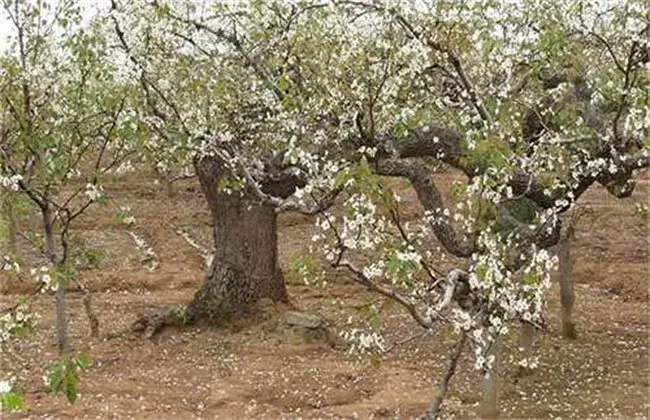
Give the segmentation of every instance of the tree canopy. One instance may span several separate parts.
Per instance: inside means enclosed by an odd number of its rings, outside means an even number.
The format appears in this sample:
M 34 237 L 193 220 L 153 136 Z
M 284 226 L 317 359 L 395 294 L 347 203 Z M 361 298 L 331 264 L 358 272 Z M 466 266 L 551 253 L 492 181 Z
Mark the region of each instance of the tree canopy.
M 441 320 L 450 321 L 457 329 L 474 330 L 479 367 L 485 367 L 483 354 L 493 337 L 506 332 L 505 320 L 518 319 L 539 325 L 553 260 L 546 249 L 557 242 L 561 224 L 558 218 L 596 181 L 620 198 L 632 193 L 634 170 L 648 166 L 648 16 L 642 2 L 617 2 L 353 1 L 248 2 L 235 4 L 157 1 L 121 7 L 114 2 L 113 14 L 122 48 L 131 59 L 147 97 L 154 138 L 151 149 L 178 152 L 182 164 L 216 158 L 230 169 L 230 181 L 223 188 L 247 192 L 279 209 L 321 213 L 336 195 L 343 195 L 346 216 L 324 215 L 319 219 L 326 258 L 334 267 L 347 268 L 361 284 L 399 301 L 427 328 Z M 408 178 L 427 213 L 407 226 L 399 218 L 399 202 L 380 176 Z M 457 206 L 447 208 L 431 175 L 431 161 L 441 161 L 465 173 L 469 182 L 459 186 Z M 470 259 L 468 265 L 443 275 L 438 259 L 445 254 Z M 372 251 L 371 263 L 357 269 L 345 256 L 358 251 Z M 388 277 L 397 288 L 384 289 L 375 278 Z M 450 316 L 441 313 L 453 299 L 460 303 Z M 279 179 L 286 188 L 270 188 Z

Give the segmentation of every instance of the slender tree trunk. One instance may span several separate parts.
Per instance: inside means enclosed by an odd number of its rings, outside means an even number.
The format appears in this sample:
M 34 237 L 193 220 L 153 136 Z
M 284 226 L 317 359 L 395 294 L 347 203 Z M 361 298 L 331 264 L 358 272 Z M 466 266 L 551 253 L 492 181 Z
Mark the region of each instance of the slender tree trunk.
M 51 263 L 56 264 L 59 262 L 57 258 L 56 241 L 54 235 L 54 216 L 52 212 L 52 208 L 51 204 L 47 203 L 41 208 L 43 220 L 43 227 L 45 231 L 45 238 L 46 240 L 45 247 L 46 254 Z
M 68 353 L 67 315 L 66 311 L 67 307 L 66 299 L 67 293 L 67 286 L 66 282 L 59 282 L 56 294 L 55 312 L 56 314 L 56 326 L 58 347 L 60 355 L 64 355 Z
M 203 284 L 188 308 L 190 316 L 196 320 L 203 319 L 213 323 L 221 323 L 231 315 L 248 312 L 259 299 L 268 298 L 274 301 L 285 301 L 287 296 L 282 274 L 278 266 L 277 253 L 277 216 L 274 208 L 259 202 L 245 193 L 235 192 L 230 194 L 219 191 L 219 187 L 226 173 L 217 160 L 206 159 L 196 164 L 197 174 L 211 211 L 214 222 L 214 237 L 216 252 L 207 273 Z
M 67 295 L 67 281 L 59 281 L 57 285 L 55 305 L 56 325 L 58 347 L 60 355 L 64 355 L 68 353 L 67 314 L 67 305 L 66 301 Z M 41 208 L 46 239 L 46 253 L 51 262 L 55 265 L 61 264 L 57 255 L 56 244 L 54 234 L 54 219 L 51 204 L 47 203 Z
M 2 203 L 3 211 L 7 219 L 8 225 L 8 233 L 9 249 L 12 254 L 16 253 L 18 249 L 17 245 L 18 233 L 18 226 L 15 213 L 14 208 L 10 200 L 7 200 L 5 196 Z
M 575 298 L 572 274 L 571 245 L 571 240 L 574 235 L 573 219 L 565 219 L 566 226 L 563 227 L 560 240 L 558 243 L 558 257 L 559 261 L 558 274 L 560 287 L 561 305 L 561 313 L 563 336 L 568 339 L 575 339 L 577 336 L 576 329 L 572 317 Z
M 495 359 L 493 363 L 492 368 L 488 376 L 483 379 L 483 392 L 481 406 L 481 418 L 494 419 L 499 417 L 499 398 L 500 390 L 499 375 L 501 366 L 502 350 L 502 337 L 496 337 L 492 345 L 488 355 L 494 355 Z
M 166 177 L 164 179 L 167 197 L 171 198 L 175 196 L 176 193 L 174 183 L 170 178 Z
M 423 420 L 436 420 L 439 416 L 441 407 L 448 390 L 449 383 L 455 373 L 457 366 L 459 360 L 467 338 L 467 334 L 463 331 L 450 357 L 449 365 L 444 377 L 439 386 L 435 400 L 423 417 Z
M 521 323 L 520 330 L 519 341 L 518 345 L 520 350 L 521 355 L 526 358 L 530 357 L 533 353 L 533 348 L 532 348 L 534 337 L 535 332 L 535 328 L 531 324 L 525 323 Z M 516 380 L 519 381 L 519 379 L 531 375 L 532 369 L 527 367 L 519 366 L 517 371 Z

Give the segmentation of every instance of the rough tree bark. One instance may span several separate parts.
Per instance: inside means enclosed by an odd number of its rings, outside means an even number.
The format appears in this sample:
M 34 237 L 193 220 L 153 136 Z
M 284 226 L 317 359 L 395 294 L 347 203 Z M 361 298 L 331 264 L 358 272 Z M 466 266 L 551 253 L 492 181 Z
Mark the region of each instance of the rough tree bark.
M 263 298 L 268 298 L 274 301 L 285 301 L 287 296 L 283 277 L 278 265 L 277 250 L 277 215 L 274 207 L 266 204 L 262 204 L 245 191 L 241 193 L 235 192 L 229 194 L 219 189 L 220 184 L 227 173 L 217 159 L 205 159 L 196 164 L 197 175 L 211 211 L 214 223 L 214 239 L 216 251 L 201 287 L 188 307 L 189 315 L 195 320 L 203 319 L 213 323 L 220 323 L 231 315 L 247 312 L 258 301 Z
M 571 240 L 574 236 L 574 221 L 572 217 L 567 217 L 561 232 L 560 239 L 557 246 L 559 263 L 558 270 L 558 278 L 560 286 L 561 304 L 561 314 L 563 334 L 564 338 L 571 339 L 577 338 L 577 334 L 575 326 L 572 319 L 573 307 L 575 298 L 572 275 L 571 246 Z
M 282 273 L 278 267 L 277 244 L 277 216 L 274 207 L 259 202 L 245 192 L 241 194 L 237 192 L 230 194 L 219 190 L 219 184 L 227 174 L 218 162 L 204 160 L 197 164 L 197 174 L 214 220 L 214 240 L 216 251 L 202 286 L 188 307 L 189 313 L 195 320 L 204 319 L 212 323 L 219 323 L 230 315 L 248 311 L 256 302 L 263 298 L 268 298 L 274 301 L 286 301 L 287 294 Z
M 277 244 L 277 213 L 275 207 L 260 202 L 256 195 L 247 189 L 229 194 L 219 187 L 228 179 L 229 172 L 218 157 L 207 157 L 195 163 L 196 172 L 212 215 L 214 226 L 214 239 L 216 251 L 201 287 L 188 305 L 164 310 L 160 312 L 143 316 L 135 322 L 134 329 L 144 331 L 144 336 L 150 338 L 167 325 L 180 325 L 199 322 L 206 322 L 213 325 L 222 325 L 234 316 L 240 316 L 253 313 L 257 302 L 263 299 L 279 302 L 288 300 L 282 273 L 278 265 Z M 290 196 L 296 185 L 295 180 L 284 179 L 261 183 L 265 193 L 283 197 Z
M 63 356 L 67 354 L 69 349 L 68 343 L 67 322 L 67 305 L 66 301 L 67 293 L 67 284 L 64 282 L 60 282 L 58 286 L 56 293 L 55 311 L 56 317 L 56 323 L 57 339 L 59 354 Z

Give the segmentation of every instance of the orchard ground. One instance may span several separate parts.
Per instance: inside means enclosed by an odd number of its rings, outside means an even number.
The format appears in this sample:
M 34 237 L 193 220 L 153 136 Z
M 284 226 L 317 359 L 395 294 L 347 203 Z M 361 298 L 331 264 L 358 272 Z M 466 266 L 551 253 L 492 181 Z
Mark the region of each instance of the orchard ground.
M 167 329 L 153 340 L 144 340 L 129 330 L 140 314 L 189 301 L 202 281 L 205 261 L 176 230 L 183 229 L 206 248 L 211 248 L 210 214 L 195 182 L 176 184 L 176 196 L 169 198 L 148 174 L 117 178 L 104 187 L 109 195 L 120 197 L 119 206 L 129 206 L 138 223 L 130 228 L 117 223 L 115 205 L 93 208 L 75 225 L 76 232 L 106 253 L 99 269 L 83 272 L 82 280 L 92 288 L 94 308 L 100 319 L 101 338 L 91 340 L 79 292 L 70 295 L 71 347 L 89 354 L 93 365 L 83 374 L 79 402 L 70 406 L 63 397 L 48 394 L 43 382 L 44 363 L 55 359 L 54 296 L 38 295 L 31 306 L 42 316 L 35 331 L 0 355 L 2 371 L 16 376 L 25 388 L 30 418 L 368 418 L 413 418 L 424 412 L 433 399 L 454 340 L 445 332 L 416 338 L 392 350 L 381 362 L 348 354 L 344 349 L 282 325 L 283 306 L 266 307 L 266 317 L 253 324 L 218 329 L 202 326 Z M 580 205 L 593 209 L 579 221 L 573 247 L 576 290 L 575 321 L 579 332 L 577 341 L 564 341 L 561 336 L 558 286 L 554 283 L 546 313 L 548 330 L 536 336 L 535 347 L 540 356 L 540 365 L 533 375 L 515 381 L 517 367 L 511 364 L 502 373 L 502 418 L 647 418 L 649 414 L 648 303 L 649 254 L 648 221 L 634 216 L 635 203 L 648 203 L 650 176 L 645 173 L 631 199 L 618 200 L 596 185 L 581 200 Z M 280 253 L 293 309 L 319 312 L 336 332 L 364 324 L 369 302 L 381 306 L 383 301 L 333 272 L 326 286 L 307 286 L 289 273 L 293 258 L 308 250 L 315 220 L 287 213 L 280 218 Z M 467 348 L 444 406 L 444 418 L 476 417 L 481 388 L 481 375 L 473 369 L 472 350 Z M 390 343 L 407 339 L 419 329 L 404 311 L 394 305 L 383 310 L 382 327 Z M 15 302 L 18 294 L 32 288 L 28 274 L 20 281 L 3 282 L 0 308 Z M 150 272 L 129 231 L 144 237 L 157 255 L 158 266 Z M 398 184 L 409 212 L 420 212 L 414 193 L 404 184 Z M 441 174 L 436 176 L 448 192 L 454 174 Z M 504 357 L 514 354 L 514 344 L 508 344 Z

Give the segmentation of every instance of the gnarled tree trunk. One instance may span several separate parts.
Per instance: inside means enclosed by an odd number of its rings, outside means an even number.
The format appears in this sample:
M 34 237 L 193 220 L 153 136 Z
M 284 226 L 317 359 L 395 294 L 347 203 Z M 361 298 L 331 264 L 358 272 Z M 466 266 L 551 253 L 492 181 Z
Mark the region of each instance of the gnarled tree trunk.
M 144 337 L 151 337 L 166 325 L 177 325 L 205 321 L 211 324 L 222 325 L 231 317 L 251 313 L 257 302 L 263 299 L 270 299 L 275 302 L 287 301 L 287 294 L 283 277 L 278 264 L 277 245 L 277 216 L 275 207 L 261 202 L 249 189 L 228 193 L 221 188 L 228 180 L 229 172 L 218 157 L 207 157 L 195 162 L 195 169 L 214 221 L 214 238 L 216 251 L 202 285 L 192 301 L 186 306 L 171 308 L 156 313 L 143 316 L 134 323 L 134 330 L 144 330 Z M 288 197 L 299 183 L 296 179 L 288 176 L 262 182 L 262 192 L 278 197 Z
M 277 216 L 274 207 L 262 203 L 245 191 L 230 193 L 219 191 L 219 187 L 227 173 L 218 159 L 204 159 L 196 164 L 196 170 L 214 220 L 214 238 L 216 250 L 203 284 L 188 308 L 190 316 L 195 320 L 204 319 L 217 324 L 230 315 L 248 311 L 256 302 L 263 298 L 268 298 L 274 301 L 283 301 L 287 299 L 286 289 L 277 259 Z

